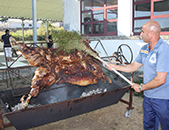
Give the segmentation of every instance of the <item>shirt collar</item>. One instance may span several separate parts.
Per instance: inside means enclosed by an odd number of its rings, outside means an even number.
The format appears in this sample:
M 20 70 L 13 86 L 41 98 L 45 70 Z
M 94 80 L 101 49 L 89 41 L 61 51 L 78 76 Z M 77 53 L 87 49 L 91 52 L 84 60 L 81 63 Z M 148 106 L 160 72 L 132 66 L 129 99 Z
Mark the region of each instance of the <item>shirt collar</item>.
M 153 50 L 157 49 L 160 45 L 162 41 L 162 39 L 160 38 L 157 43 L 153 49 Z
M 161 36 L 154 48 L 150 50 L 150 51 L 158 48 L 160 44 L 162 41 Z M 149 51 L 149 44 L 147 44 L 147 51 Z

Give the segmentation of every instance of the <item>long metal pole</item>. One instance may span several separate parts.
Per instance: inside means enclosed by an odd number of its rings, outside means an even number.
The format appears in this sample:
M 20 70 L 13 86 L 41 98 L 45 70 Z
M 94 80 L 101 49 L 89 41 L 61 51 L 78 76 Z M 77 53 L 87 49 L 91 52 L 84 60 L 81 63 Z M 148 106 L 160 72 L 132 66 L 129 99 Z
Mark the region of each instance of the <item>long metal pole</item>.
M 24 21 L 23 23 L 24 19 L 22 19 L 22 40 L 24 44 Z
M 36 43 L 37 43 L 37 17 L 36 13 L 37 15 L 36 10 L 36 0 L 32 0 L 32 13 L 33 19 L 32 17 L 33 23 L 33 42 Z
M 46 21 L 46 36 L 48 39 L 48 21 Z

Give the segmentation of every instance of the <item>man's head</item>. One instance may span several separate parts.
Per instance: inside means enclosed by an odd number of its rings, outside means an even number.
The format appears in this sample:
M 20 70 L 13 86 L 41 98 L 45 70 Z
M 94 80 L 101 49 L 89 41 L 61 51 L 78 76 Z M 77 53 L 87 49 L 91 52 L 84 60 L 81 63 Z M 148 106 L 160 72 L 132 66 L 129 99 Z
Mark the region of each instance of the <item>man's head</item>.
M 150 40 L 158 40 L 160 36 L 161 28 L 158 22 L 156 21 L 150 21 L 146 23 L 145 23 L 142 28 L 142 33 L 141 31 L 140 35 L 142 38 L 144 42 L 149 43 L 152 41 Z
M 50 35 L 49 34 L 48 39 L 52 39 L 52 35 Z
M 7 29 L 6 28 L 5 33 L 9 33 L 9 30 Z

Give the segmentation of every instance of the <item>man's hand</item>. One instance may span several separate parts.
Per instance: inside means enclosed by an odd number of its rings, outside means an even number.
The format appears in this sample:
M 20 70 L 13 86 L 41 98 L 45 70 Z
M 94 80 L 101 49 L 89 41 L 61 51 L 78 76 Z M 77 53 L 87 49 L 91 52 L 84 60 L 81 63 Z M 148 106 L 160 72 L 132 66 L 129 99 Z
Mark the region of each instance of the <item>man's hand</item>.
M 141 85 L 133 83 L 133 86 L 130 88 L 133 88 L 136 92 L 140 93 L 138 92 L 142 92 L 139 90 L 139 86 Z

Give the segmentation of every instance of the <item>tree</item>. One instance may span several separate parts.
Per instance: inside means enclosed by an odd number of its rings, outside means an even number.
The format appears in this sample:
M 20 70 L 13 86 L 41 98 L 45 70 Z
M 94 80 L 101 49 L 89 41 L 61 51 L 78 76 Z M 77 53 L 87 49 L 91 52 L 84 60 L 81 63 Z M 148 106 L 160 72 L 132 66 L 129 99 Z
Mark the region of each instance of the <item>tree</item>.
M 8 18 L 3 18 L 1 19 L 0 20 L 1 22 L 5 22 L 4 23 L 8 21 Z

